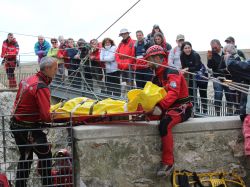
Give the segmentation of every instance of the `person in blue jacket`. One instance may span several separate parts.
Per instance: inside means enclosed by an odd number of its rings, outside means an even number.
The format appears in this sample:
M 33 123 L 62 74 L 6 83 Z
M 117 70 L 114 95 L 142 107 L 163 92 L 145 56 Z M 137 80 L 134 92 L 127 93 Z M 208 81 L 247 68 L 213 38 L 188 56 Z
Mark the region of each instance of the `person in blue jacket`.
M 35 54 L 38 56 L 38 63 L 40 63 L 41 59 L 46 56 L 47 56 L 47 54 L 49 50 L 51 47 L 50 43 L 46 41 L 44 37 L 40 35 L 39 37 L 38 35 L 38 43 L 37 41 L 34 47 Z

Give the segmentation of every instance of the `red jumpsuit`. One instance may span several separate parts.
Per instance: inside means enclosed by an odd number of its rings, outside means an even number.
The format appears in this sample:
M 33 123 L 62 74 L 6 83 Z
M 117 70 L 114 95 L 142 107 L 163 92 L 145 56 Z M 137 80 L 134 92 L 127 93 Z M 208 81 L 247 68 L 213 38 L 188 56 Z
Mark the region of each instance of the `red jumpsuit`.
M 173 150 L 173 143 L 172 128 L 177 124 L 187 120 L 191 116 L 192 110 L 192 105 L 190 101 L 188 91 L 188 87 L 186 81 L 184 77 L 181 73 L 176 70 L 169 69 L 162 66 L 156 69 L 156 75 L 153 81 L 154 83 L 165 88 L 167 92 L 167 94 L 164 99 L 160 101 L 158 105 L 160 106 L 165 113 L 160 122 L 159 127 L 162 143 L 162 160 L 163 164 L 168 165 L 173 165 L 174 161 Z M 167 65 L 167 59 L 163 64 Z
M 14 103 L 14 113 L 16 114 L 15 118 L 17 121 L 38 122 L 49 122 L 51 121 L 50 110 L 50 91 L 48 87 L 51 81 L 51 79 L 45 76 L 42 72 L 39 72 L 34 75 L 29 77 L 26 79 L 21 81 L 19 85 L 19 89 L 17 93 L 15 102 Z M 31 115 L 24 115 L 26 114 L 33 114 Z
M 5 64 L 6 73 L 9 81 L 9 86 L 10 88 L 14 88 L 17 86 L 16 83 L 15 75 L 14 73 L 17 61 L 16 57 L 17 57 L 19 50 L 19 46 L 16 40 L 14 38 L 10 43 L 7 38 L 3 43 L 2 48 L 1 58 L 4 58 L 3 61 Z
M 42 182 L 43 186 L 52 185 L 51 170 L 52 164 L 51 160 L 52 154 L 49 144 L 47 140 L 47 134 L 43 132 L 43 122 L 51 122 L 50 109 L 50 92 L 48 86 L 52 80 L 46 76 L 41 72 L 36 73 L 38 74 L 28 77 L 27 79 L 20 82 L 19 87 L 13 109 L 14 116 L 10 125 L 13 134 L 20 153 L 19 161 L 17 166 L 16 175 L 16 182 L 15 186 L 26 187 L 27 185 L 27 179 L 29 178 L 30 170 L 33 160 L 33 151 L 39 159 L 39 172 L 42 178 Z

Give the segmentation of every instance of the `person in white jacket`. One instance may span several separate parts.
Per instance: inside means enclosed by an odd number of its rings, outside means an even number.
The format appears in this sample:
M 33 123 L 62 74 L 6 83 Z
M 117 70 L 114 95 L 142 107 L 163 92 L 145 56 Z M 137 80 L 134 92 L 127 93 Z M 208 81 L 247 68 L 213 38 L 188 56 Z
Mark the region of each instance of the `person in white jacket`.
M 117 62 L 115 61 L 115 57 L 116 47 L 114 41 L 110 38 L 104 38 L 102 42 L 102 48 L 100 54 L 100 61 L 104 63 L 105 63 L 105 84 L 107 88 L 107 94 L 116 96 L 120 96 L 121 95 L 120 76 L 120 72 L 118 68 Z
M 185 39 L 184 35 L 180 34 L 178 34 L 176 40 L 177 46 L 171 49 L 168 57 L 168 65 L 174 67 L 175 67 L 179 70 L 180 69 L 182 69 L 181 60 L 180 61 L 181 47 L 182 43 L 186 40 Z

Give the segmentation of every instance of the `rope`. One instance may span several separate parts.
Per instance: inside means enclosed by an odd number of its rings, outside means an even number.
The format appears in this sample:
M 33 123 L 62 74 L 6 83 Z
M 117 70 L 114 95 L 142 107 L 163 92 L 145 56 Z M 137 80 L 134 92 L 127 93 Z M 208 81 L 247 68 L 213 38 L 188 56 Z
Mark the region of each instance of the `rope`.
M 95 39 L 98 39 L 107 31 L 116 23 L 124 16 L 136 5 L 142 0 L 139 0 L 135 3 L 124 13 L 114 22 L 106 29 Z
M 246 94 L 250 94 L 245 88 L 246 87 L 249 85 L 242 84 L 240 84 L 246 86 L 244 87 L 240 86 L 236 86 L 236 84 L 240 85 L 239 83 L 231 82 L 233 83 L 228 83 L 226 84 L 222 82 L 218 79 L 213 77 L 199 76 L 202 78 L 206 80 L 210 80 L 213 82 L 215 82 L 224 86 L 226 86 L 232 89 L 234 89 Z M 97 37 L 97 40 L 101 36 L 116 23 L 124 16 L 137 4 L 142 0 L 139 0 L 134 4 L 123 14 L 103 32 Z M 158 64 L 154 62 L 148 61 L 143 59 L 139 59 L 142 61 L 160 66 L 171 69 L 176 70 L 177 70 L 177 68 L 166 65 Z M 196 75 L 198 74 L 194 73 L 181 69 L 177 71 L 181 72 L 179 73 L 184 73 L 192 75 Z M 130 55 L 123 54 L 116 52 L 110 51 L 116 54 L 118 54 L 126 57 L 131 58 L 136 60 L 136 57 L 128 56 Z M 25 34 L 19 33 L 13 33 L 13 34 L 26 36 L 37 37 L 39 37 L 36 35 Z M 4 31 L 0 31 L 0 32 L 5 33 L 9 33 L 11 32 Z M 51 39 L 51 37 L 43 37 L 46 38 Z M 100 47 L 96 47 L 96 48 L 101 49 Z M 87 81 L 84 78 L 85 82 Z M 87 42 L 86 44 L 88 44 Z M 77 48 L 76 46 L 75 48 Z
M 212 80 L 210 81 L 215 82 L 222 85 L 241 92 L 246 94 L 250 94 L 248 91 L 248 89 L 246 90 L 245 87 L 238 86 L 236 87 L 235 85 L 231 84 L 226 84 L 222 82 L 218 79 L 213 77 L 199 76 L 202 78 L 208 81 L 208 80 Z M 198 74 L 187 71 L 183 69 L 178 70 L 177 68 L 167 65 L 160 64 L 150 61 L 144 59 L 140 59 L 141 61 L 149 63 L 163 67 L 168 68 L 170 69 L 179 71 L 180 73 L 184 73 L 196 76 Z M 109 51 L 114 53 L 120 55 L 130 58 L 134 59 L 136 60 L 137 58 L 135 57 L 120 53 L 109 50 Z M 99 49 L 101 49 L 101 47 L 96 47 Z M 245 84 L 244 86 L 250 86 Z M 245 89 L 246 91 L 244 91 Z
M 67 80 L 69 80 L 69 77 L 73 77 L 73 79 L 68 82 L 70 82 L 68 86 L 64 87 L 65 89 L 66 87 L 66 90 L 63 95 L 65 97 L 67 93 L 68 95 L 69 89 L 70 87 L 71 89 L 71 86 L 74 81 L 76 77 L 77 76 L 73 76 L 76 75 L 78 73 L 82 74 L 81 75 L 81 77 L 84 82 L 87 86 L 88 88 L 99 102 L 100 99 L 95 93 L 93 89 L 91 89 L 82 72 L 84 72 L 83 63 L 84 65 L 86 61 L 89 60 L 89 55 L 85 56 L 82 60 L 81 58 L 81 61 L 78 68 L 76 70 L 72 70 L 74 71 L 69 75 L 68 75 L 67 79 L 62 82 L 56 87 L 55 87 L 54 91 L 56 91 L 59 87 L 60 86 Z M 64 99 L 59 100 L 61 101 Z

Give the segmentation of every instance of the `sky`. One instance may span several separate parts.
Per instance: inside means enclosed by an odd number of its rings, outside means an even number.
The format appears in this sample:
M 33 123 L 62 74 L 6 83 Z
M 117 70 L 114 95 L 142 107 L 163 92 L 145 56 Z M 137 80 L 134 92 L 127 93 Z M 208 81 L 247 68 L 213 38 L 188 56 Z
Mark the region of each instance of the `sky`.
M 145 36 L 150 33 L 154 24 L 158 24 L 163 32 L 168 43 L 175 47 L 176 34 L 184 34 L 187 41 L 191 42 L 194 50 L 199 51 L 207 51 L 210 47 L 210 41 L 213 39 L 219 39 L 222 45 L 225 45 L 224 39 L 229 36 L 233 36 L 239 49 L 250 49 L 250 35 L 249 14 L 250 0 L 175 0 L 171 1 L 165 0 L 142 0 L 102 36 L 99 39 L 99 41 L 106 37 L 112 38 L 115 42 L 117 46 L 122 38 L 118 37 L 120 29 L 127 28 L 131 33 L 131 38 L 136 39 L 135 34 L 136 30 L 142 30 Z M 7 38 L 7 32 L 13 32 L 20 46 L 21 61 L 30 61 L 38 59 L 32 54 L 34 50 L 34 45 L 37 41 L 37 35 L 42 35 L 49 38 L 62 35 L 66 38 L 72 37 L 75 41 L 82 37 L 87 41 L 97 37 L 126 11 L 138 0 L 92 0 L 90 1 L 84 0 L 5 0 L 0 0 L 1 9 L 0 14 L 0 42 Z M 36 37 L 18 35 L 17 33 L 36 36 Z

